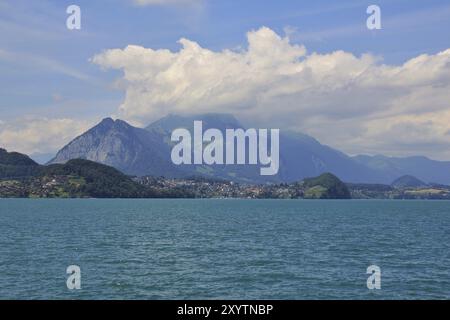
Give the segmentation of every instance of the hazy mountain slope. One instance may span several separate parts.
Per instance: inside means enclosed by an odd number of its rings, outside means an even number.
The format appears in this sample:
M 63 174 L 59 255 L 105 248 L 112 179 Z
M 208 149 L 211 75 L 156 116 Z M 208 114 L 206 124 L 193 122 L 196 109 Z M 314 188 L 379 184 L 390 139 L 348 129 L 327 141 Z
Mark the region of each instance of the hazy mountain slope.
M 190 131 L 193 137 L 193 131 L 194 121 L 202 121 L 203 131 L 213 128 L 220 130 L 225 138 L 225 129 L 232 129 L 245 128 L 232 115 L 224 114 L 203 114 L 205 115 L 187 116 L 169 115 L 149 125 L 146 129 L 153 133 L 158 133 L 164 137 L 163 139 L 168 145 L 170 149 L 174 145 L 170 140 L 172 131 L 179 128 L 184 128 Z M 233 180 L 243 182 L 280 182 L 280 176 L 260 176 L 260 165 L 195 165 L 182 165 L 177 167 L 187 176 L 201 176 L 218 178 L 228 180 Z
M 289 182 L 298 181 L 304 178 L 316 176 L 326 172 L 332 172 L 341 179 L 348 182 L 382 182 L 386 179 L 365 166 L 358 163 L 343 153 L 321 144 L 316 140 L 308 135 L 280 130 L 280 170 L 277 176 L 260 176 L 259 171 L 260 166 L 240 166 L 236 165 L 220 166 L 183 166 L 185 170 L 190 170 L 194 173 L 204 173 L 208 175 L 229 179 L 236 179 L 256 181 L 276 181 Z M 224 132 L 228 128 L 245 128 L 242 124 L 231 115 L 225 114 L 207 114 L 188 117 L 172 115 L 165 117 L 148 126 L 147 130 L 159 132 L 168 137 L 175 128 L 186 128 L 192 132 L 193 120 L 201 120 L 203 124 L 203 129 L 216 128 Z
M 280 140 L 281 158 L 280 173 L 282 181 L 295 181 L 300 180 L 306 177 L 313 177 L 327 172 L 331 172 L 345 182 L 367 182 L 376 183 L 384 181 L 384 177 L 376 173 L 372 170 L 361 164 L 356 162 L 348 156 L 341 152 L 327 146 L 321 144 L 313 138 L 304 134 L 287 132 L 281 135 Z
M 392 182 L 391 186 L 397 188 L 414 188 L 425 187 L 426 183 L 414 177 L 409 175 L 406 175 L 399 178 Z
M 402 176 L 407 175 L 413 176 L 427 183 L 436 183 L 448 185 L 450 184 L 450 161 L 436 161 L 422 156 L 399 158 L 401 157 L 388 157 L 380 155 L 374 156 L 363 156 L 357 156 L 353 158 L 358 162 L 374 170 L 380 174 L 386 175 L 388 180 L 386 183 L 389 183 Z

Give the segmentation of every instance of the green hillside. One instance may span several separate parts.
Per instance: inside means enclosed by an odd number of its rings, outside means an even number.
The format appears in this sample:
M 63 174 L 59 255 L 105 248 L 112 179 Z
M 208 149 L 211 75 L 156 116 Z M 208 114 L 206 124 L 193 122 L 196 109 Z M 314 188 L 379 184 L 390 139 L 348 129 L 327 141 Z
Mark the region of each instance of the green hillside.
M 0 164 L 4 165 L 21 166 L 36 166 L 39 165 L 27 156 L 26 155 L 15 152 L 8 152 L 4 149 L 0 148 Z
M 16 152 L 8 152 L 4 149 L 0 148 L 0 179 L 4 178 L 34 176 L 38 171 L 39 165 L 27 156 Z
M 152 188 L 138 184 L 129 177 L 114 168 L 87 160 L 76 159 L 69 161 L 65 164 L 58 164 L 47 166 L 40 166 L 24 154 L 16 153 L 8 153 L 5 149 L 0 149 L 0 197 L 29 197 L 36 198 L 61 197 L 65 198 L 74 197 L 113 198 L 140 198 L 165 197 L 170 196 L 170 192 L 162 193 L 158 192 Z
M 305 179 L 303 183 L 303 187 L 305 188 L 304 194 L 304 198 L 311 199 L 350 199 L 351 197 L 350 192 L 346 185 L 339 179 L 331 173 L 326 173 L 317 177 Z
M 113 168 L 87 160 L 76 159 L 70 161 L 65 164 L 57 164 L 41 168 L 40 172 L 38 176 L 43 179 L 54 177 L 68 177 L 68 181 L 64 186 L 64 190 L 70 195 L 76 195 L 100 198 L 110 198 L 114 197 L 123 198 L 137 198 L 145 196 L 147 190 L 133 181 L 127 176 Z

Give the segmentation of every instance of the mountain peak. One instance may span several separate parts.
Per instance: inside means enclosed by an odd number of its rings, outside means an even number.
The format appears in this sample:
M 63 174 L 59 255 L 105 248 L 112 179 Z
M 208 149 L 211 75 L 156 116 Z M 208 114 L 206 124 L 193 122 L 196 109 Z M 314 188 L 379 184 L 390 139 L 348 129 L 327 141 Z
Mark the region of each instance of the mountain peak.
M 108 118 L 104 118 L 99 124 L 100 125 L 110 125 L 114 123 L 114 120 L 110 117 L 106 117 Z
M 226 113 L 208 113 L 200 115 L 199 114 L 199 119 L 202 120 L 208 120 L 208 119 L 212 120 L 216 120 L 232 122 L 238 122 L 234 115 Z
M 109 118 L 105 118 L 99 123 L 90 130 L 96 131 L 100 131 L 119 130 L 123 129 L 127 130 L 133 128 L 132 126 L 125 121 L 119 119 L 113 120 L 112 118 L 108 117 Z

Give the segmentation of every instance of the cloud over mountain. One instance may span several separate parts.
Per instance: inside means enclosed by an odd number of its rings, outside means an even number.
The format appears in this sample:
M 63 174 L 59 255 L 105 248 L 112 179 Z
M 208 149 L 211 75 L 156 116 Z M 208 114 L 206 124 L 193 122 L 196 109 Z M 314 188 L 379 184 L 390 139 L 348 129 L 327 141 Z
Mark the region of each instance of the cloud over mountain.
M 379 57 L 367 54 L 358 57 L 349 52 L 337 51 L 326 53 L 307 53 L 304 46 L 291 43 L 288 37 L 282 37 L 269 28 L 264 27 L 247 33 L 248 47 L 241 51 L 225 50 L 217 52 L 204 48 L 194 41 L 183 39 L 179 41 L 182 47 L 178 52 L 161 49 L 157 50 L 131 45 L 123 49 L 110 49 L 93 57 L 92 61 L 102 67 L 123 70 L 123 78 L 120 82 L 126 91 L 126 96 L 118 115 L 124 119 L 138 121 L 144 124 L 169 113 L 198 113 L 226 111 L 261 124 L 267 123 L 272 126 L 302 130 L 329 144 L 351 153 L 387 153 L 392 155 L 425 154 L 438 158 L 450 158 L 450 94 L 450 49 L 433 55 L 420 55 L 400 65 L 384 65 Z

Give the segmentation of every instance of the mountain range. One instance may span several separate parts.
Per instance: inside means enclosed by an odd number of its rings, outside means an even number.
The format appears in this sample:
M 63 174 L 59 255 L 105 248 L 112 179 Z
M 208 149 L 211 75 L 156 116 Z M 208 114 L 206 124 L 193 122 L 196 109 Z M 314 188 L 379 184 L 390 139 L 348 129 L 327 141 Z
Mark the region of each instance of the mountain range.
M 185 165 L 177 166 L 173 164 L 170 157 L 173 144 L 169 139 L 173 130 L 179 128 L 185 128 L 192 131 L 194 119 L 203 121 L 203 129 L 216 128 L 223 132 L 228 128 L 245 128 L 234 116 L 226 114 L 205 114 L 203 115 L 189 116 L 169 115 L 143 128 L 137 128 L 124 121 L 107 118 L 63 147 L 48 164 L 64 163 L 72 159 L 86 159 L 111 166 L 129 175 L 140 176 L 163 176 L 171 178 L 183 178 L 197 176 L 252 183 L 275 182 L 291 182 L 317 176 L 326 172 L 331 172 L 344 181 L 355 183 L 376 183 L 389 184 L 403 175 L 411 175 L 427 183 L 450 184 L 450 162 L 437 161 L 422 157 L 393 158 L 380 155 L 374 156 L 361 155 L 352 157 L 321 143 L 312 137 L 302 133 L 280 130 L 280 170 L 276 176 L 260 176 L 259 166 L 245 165 Z

